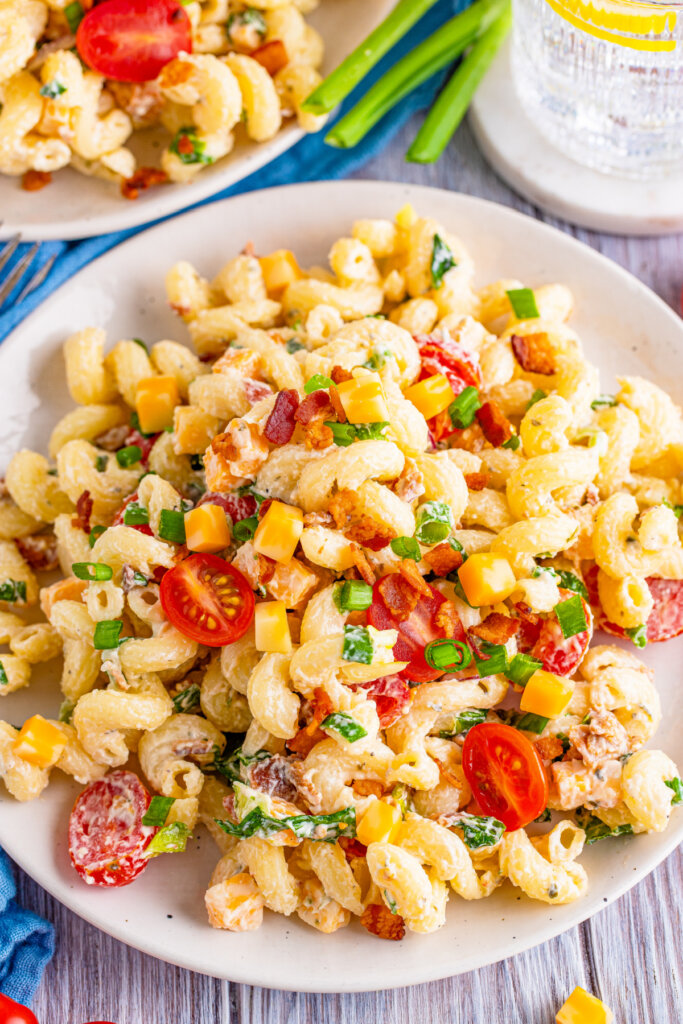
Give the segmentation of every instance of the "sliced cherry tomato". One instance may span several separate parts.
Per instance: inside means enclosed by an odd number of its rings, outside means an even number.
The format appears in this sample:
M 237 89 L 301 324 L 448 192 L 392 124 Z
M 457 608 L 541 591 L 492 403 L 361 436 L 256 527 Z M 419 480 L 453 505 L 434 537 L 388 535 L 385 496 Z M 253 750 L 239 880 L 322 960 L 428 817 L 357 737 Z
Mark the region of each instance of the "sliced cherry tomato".
M 193 554 L 163 576 L 160 588 L 161 603 L 167 617 L 183 635 L 211 647 L 221 647 L 238 640 L 247 630 L 254 616 L 254 595 L 246 578 L 234 566 L 215 555 Z
M 139 502 L 138 490 L 136 490 L 126 499 L 112 521 L 112 526 L 124 525 L 124 518 L 126 510 L 130 505 Z M 147 536 L 153 536 L 153 532 L 150 526 L 146 524 L 137 524 L 130 527 Z
M 420 352 L 421 364 L 420 380 L 438 374 L 445 374 L 456 397 L 468 386 L 481 387 L 481 377 L 479 368 L 466 349 L 453 340 L 448 335 L 444 336 L 440 333 L 428 336 L 417 336 L 415 339 Z M 428 420 L 429 428 L 435 443 L 456 433 L 447 410 Z
M 569 676 L 574 672 L 582 660 L 591 640 L 593 629 L 593 617 L 589 605 L 581 598 L 588 629 L 569 638 L 565 638 L 556 614 L 552 612 L 545 616 L 534 614 L 528 615 L 522 614 L 522 626 L 517 638 L 518 648 L 522 653 L 529 653 L 535 658 L 541 661 L 545 670 L 561 676 Z M 561 601 L 567 600 L 575 596 L 573 591 L 560 588 Z
M 548 802 L 548 782 L 542 760 L 531 742 L 519 731 L 505 724 L 483 723 L 470 729 L 466 736 L 462 753 L 462 767 L 475 799 L 485 814 L 496 817 L 511 831 L 524 827 L 541 814 Z
M 0 993 L 0 1024 L 38 1024 L 37 1019 L 29 1008 L 14 1001 L 4 994 Z
M 164 67 L 182 51 L 192 52 L 191 22 L 183 6 L 176 0 L 109 0 L 90 10 L 81 21 L 77 31 L 76 42 L 78 53 L 89 67 L 110 79 L 129 82 L 143 82 L 155 79 Z
M 646 625 L 646 635 L 648 643 L 661 642 L 671 639 L 683 633 L 683 580 L 676 580 L 651 577 L 646 579 L 654 604 Z M 598 569 L 597 565 L 592 567 L 583 576 L 589 593 L 589 598 L 596 620 L 596 628 L 616 636 L 626 636 L 624 628 L 609 621 L 600 604 L 597 579 Z
M 373 589 L 373 601 L 367 613 L 369 624 L 378 629 L 397 629 L 399 634 L 393 649 L 395 660 L 409 662 L 401 674 L 407 680 L 420 683 L 435 680 L 444 673 L 430 667 L 424 657 L 424 648 L 433 640 L 446 637 L 445 631 L 436 625 L 436 617 L 439 607 L 445 600 L 442 594 L 434 588 L 430 587 L 432 594 L 430 598 L 420 596 L 414 608 L 404 617 L 389 608 L 382 595 L 380 588 L 384 577 L 376 582 Z M 461 624 L 456 632 L 455 640 L 466 642 L 466 634 Z
M 90 784 L 79 796 L 71 813 L 69 825 L 69 853 L 74 868 L 87 884 L 114 887 L 130 884 L 149 864 L 144 851 L 158 829 L 143 825 L 142 819 L 151 801 L 150 795 L 137 776 L 130 771 L 120 770 Z
M 207 492 L 197 501 L 197 507 L 204 504 L 214 504 L 222 507 L 234 523 L 256 515 L 257 511 L 257 503 L 255 498 L 249 494 L 242 495 Z

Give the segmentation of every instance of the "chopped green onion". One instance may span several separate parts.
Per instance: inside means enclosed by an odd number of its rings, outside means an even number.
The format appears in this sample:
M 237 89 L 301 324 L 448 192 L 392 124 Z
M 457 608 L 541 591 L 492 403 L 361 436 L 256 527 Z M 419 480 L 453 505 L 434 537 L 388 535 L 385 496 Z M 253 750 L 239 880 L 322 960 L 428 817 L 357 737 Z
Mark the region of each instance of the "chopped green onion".
M 472 22 L 462 23 L 460 30 L 462 37 L 469 31 L 469 35 L 454 46 L 451 52 L 449 63 L 463 52 L 469 44 L 474 43 L 432 106 L 405 159 L 418 163 L 433 163 L 440 157 L 457 129 L 479 84 L 509 31 L 512 19 L 509 3 L 504 6 L 499 3 L 474 4 L 458 17 L 463 18 L 472 11 L 474 26 L 470 27 Z M 442 66 L 440 61 L 433 69 L 432 74 Z M 418 75 L 416 85 L 427 76 Z M 445 26 L 436 35 L 444 32 Z
M 605 394 L 600 394 L 591 404 L 591 408 L 595 410 L 606 407 L 613 407 L 617 405 L 617 399 L 613 396 Z
M 91 529 L 88 540 L 89 542 L 89 546 L 92 550 L 98 538 L 105 532 L 107 528 L 101 525 L 97 525 Z
M 402 536 L 391 540 L 390 545 L 392 550 L 398 557 L 411 559 L 418 562 L 422 559 L 419 543 L 413 538 Z
M 123 642 L 119 639 L 123 624 L 121 620 L 102 620 L 96 623 L 94 632 L 93 643 L 94 648 L 98 650 L 108 650 L 116 648 Z
M 232 29 L 236 26 L 252 26 L 256 31 L 258 35 L 264 38 L 267 32 L 267 27 L 265 19 L 261 11 L 248 6 L 245 10 L 233 13 L 229 16 L 226 27 L 226 32 L 232 43 L 236 41 L 232 39 Z
M 95 461 L 95 467 L 98 472 L 104 472 L 107 470 L 108 462 L 108 456 L 104 455 L 98 455 Z
M 385 903 L 387 907 L 393 915 L 398 914 L 398 905 L 396 901 L 393 897 L 385 888 L 382 892 L 382 896 Z
M 633 834 L 633 829 L 631 824 L 624 824 L 611 827 L 585 810 L 577 811 L 576 817 L 577 823 L 584 831 L 586 836 L 585 841 L 587 846 L 607 838 Z
M 67 91 L 67 87 L 62 84 L 56 77 L 43 85 L 39 91 L 40 95 L 49 99 L 54 100 Z
M 381 421 L 379 422 L 364 424 L 354 424 L 356 439 L 361 440 L 386 440 L 384 433 L 389 425 L 388 421 Z
M 320 729 L 325 730 L 332 730 L 336 732 L 350 743 L 352 743 L 368 735 L 367 730 L 351 716 L 343 712 L 334 712 L 327 716 L 321 723 Z
M 184 517 L 184 513 L 179 510 L 162 509 L 159 522 L 159 537 L 170 542 L 180 544 L 184 544 L 186 539 Z
M 683 783 L 680 777 L 674 777 L 669 780 L 665 780 L 665 785 L 673 791 L 674 795 L 672 799 L 672 805 L 680 804 L 683 800 Z
M 305 345 L 298 340 L 298 338 L 293 337 L 286 342 L 286 350 L 289 354 L 293 354 L 296 352 L 304 349 Z
M 583 582 L 573 572 L 566 570 L 558 570 L 552 567 L 542 567 L 536 566 L 532 573 L 532 578 L 537 578 L 546 573 L 550 575 L 557 582 L 558 586 L 564 589 L 570 590 L 580 595 L 586 600 L 588 600 L 588 591 Z
M 76 703 L 75 701 L 66 698 L 60 705 L 58 716 L 58 721 L 62 722 L 66 724 L 71 724 Z
M 0 663 L 0 685 L 5 686 L 9 684 L 9 681 L 6 670 L 1 660 Z
M 454 527 L 453 513 L 450 507 L 446 502 L 436 501 L 427 501 L 419 508 L 416 521 L 415 539 L 426 545 L 434 545 L 443 541 Z
M 356 814 L 355 807 L 347 807 L 331 814 L 324 815 L 296 815 L 277 818 L 265 814 L 260 807 L 255 807 L 238 825 L 226 820 L 215 819 L 220 828 L 229 835 L 239 838 L 248 838 L 255 835 L 265 838 L 289 828 L 299 838 L 332 843 L 342 836 L 353 838 L 356 833 Z
M 362 581 L 356 580 L 347 580 L 342 583 L 340 590 L 339 602 L 341 610 L 346 611 L 358 611 L 366 609 L 372 604 L 372 586 Z
M 104 563 L 81 562 L 72 564 L 71 568 L 74 575 L 78 580 L 95 581 L 107 581 L 113 578 L 113 572 L 112 567 Z
M 138 571 L 134 571 L 132 581 L 135 587 L 146 587 L 149 581 L 148 578 Z
M 468 427 L 473 423 L 476 412 L 482 405 L 477 389 L 472 386 L 468 386 L 458 395 L 454 401 L 448 408 L 448 412 L 454 427 L 458 429 L 464 429 Z
M 479 676 L 482 678 L 493 675 L 503 673 L 507 673 L 509 668 L 508 653 L 507 649 L 504 645 L 496 644 L 486 641 L 479 642 L 479 652 L 475 651 L 474 656 Z M 485 658 L 480 656 L 485 654 Z
M 207 165 L 214 163 L 214 158 L 206 153 L 206 142 L 199 138 L 193 127 L 182 127 L 176 133 L 175 137 L 169 145 L 169 151 L 175 154 L 184 165 L 200 164 Z
M 533 393 L 527 405 L 526 410 L 527 411 L 535 405 L 539 401 L 548 396 L 545 391 L 541 389 L 536 389 Z
M 472 661 L 472 654 L 467 644 L 447 638 L 434 640 L 428 643 L 424 650 L 425 661 L 433 668 L 439 670 L 460 670 L 470 665 Z
M 191 713 L 200 707 L 200 686 L 195 683 L 175 695 L 172 700 L 176 713 Z
M 367 628 L 360 626 L 345 625 L 342 655 L 343 661 L 372 664 L 374 649 L 372 639 Z
M 226 756 L 222 756 L 218 748 L 215 748 L 214 759 L 208 767 L 219 772 L 231 783 L 245 781 L 244 769 L 264 760 L 268 760 L 274 755 L 270 752 L 262 749 L 250 755 L 244 753 L 241 746 Z
M 129 445 L 119 449 L 116 453 L 116 458 L 118 463 L 121 468 L 126 468 L 139 462 L 142 456 L 142 451 L 140 447 L 136 445 Z
M 457 713 L 450 728 L 441 730 L 439 733 L 440 738 L 451 738 L 457 735 L 465 734 L 476 725 L 480 724 L 486 720 L 488 713 L 488 709 L 465 709 Z
M 449 537 L 448 542 L 451 548 L 456 551 L 463 555 L 463 561 L 467 559 L 467 554 L 462 544 L 454 537 Z
M 543 663 L 527 654 L 523 654 L 517 653 L 512 659 L 506 673 L 507 678 L 517 685 L 524 686 L 535 672 L 543 667 Z
M 437 0 L 399 0 L 395 8 L 381 23 L 304 101 L 301 106 L 304 111 L 320 115 L 330 112 L 350 94 L 356 86 L 378 62 L 419 20 L 434 4 Z
M 539 318 L 540 316 L 533 290 L 528 288 L 506 290 L 506 292 L 516 318 L 520 320 Z
M 151 800 L 146 812 L 142 819 L 142 824 L 146 826 L 161 827 L 165 825 L 169 811 L 175 800 L 175 798 L 164 796 L 154 795 Z
M 128 526 L 143 525 L 149 524 L 149 514 L 147 509 L 137 502 L 133 502 L 125 508 L 123 519 L 124 524 Z
M 445 274 L 458 265 L 451 249 L 438 234 L 434 233 L 430 266 L 431 284 L 434 289 L 438 289 L 442 287 Z
M 141 339 L 137 337 L 135 337 L 131 339 L 131 340 L 146 351 L 147 351 L 147 346 L 145 342 Z
M 474 815 L 463 812 L 451 821 L 451 826 L 462 830 L 465 844 L 471 849 L 475 849 L 495 845 L 500 839 L 505 831 L 505 825 L 495 817 Z
M 236 541 L 243 543 L 250 541 L 253 537 L 259 524 L 259 520 L 257 516 L 251 516 L 234 523 L 233 528 L 233 535 Z
M 376 346 L 368 360 L 362 365 L 365 367 L 375 371 L 382 369 L 386 364 L 388 360 L 395 358 L 394 355 L 388 347 Z M 371 317 L 375 318 L 383 314 L 375 314 Z
M 304 390 L 306 394 L 311 394 L 319 390 L 325 390 L 335 385 L 331 378 L 321 374 L 315 374 L 304 384 Z
M 331 421 L 324 421 L 326 426 L 330 429 L 333 435 L 333 439 L 335 444 L 342 447 L 350 446 L 356 438 L 356 429 L 354 425 L 350 423 L 338 423 Z
M 515 451 L 520 447 L 521 442 L 519 436 L 514 433 L 508 440 L 503 443 L 501 447 Z
M 588 629 L 582 598 L 578 593 L 559 603 L 553 608 L 559 622 L 564 637 L 569 638 L 584 632 Z
M 27 585 L 25 581 L 8 579 L 0 585 L 0 601 L 11 603 L 25 603 L 27 595 Z
M 74 34 L 77 30 L 80 23 L 83 18 L 85 13 L 81 3 L 74 0 L 74 2 L 68 4 L 64 9 L 64 15 L 68 24 L 70 32 Z
M 648 644 L 647 633 L 647 628 L 645 624 L 636 627 L 625 629 L 625 634 L 632 642 L 635 646 L 642 649 Z
M 517 729 L 531 732 L 541 734 L 551 719 L 538 715 L 527 713 L 517 720 L 515 726 Z
M 680 519 L 683 514 L 683 504 L 673 504 L 665 498 L 662 503 L 662 504 L 672 510 L 677 519 Z
M 189 827 L 183 822 L 175 822 L 164 826 L 159 830 L 145 849 L 144 856 L 150 858 L 163 853 L 185 852 L 188 839 L 192 838 Z

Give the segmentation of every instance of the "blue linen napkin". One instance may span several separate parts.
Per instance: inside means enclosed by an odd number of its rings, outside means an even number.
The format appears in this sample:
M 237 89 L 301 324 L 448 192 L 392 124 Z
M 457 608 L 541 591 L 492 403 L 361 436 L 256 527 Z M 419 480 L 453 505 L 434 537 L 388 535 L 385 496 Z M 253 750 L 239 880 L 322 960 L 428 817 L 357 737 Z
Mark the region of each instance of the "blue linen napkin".
M 441 72 L 430 79 L 393 109 L 358 146 L 350 150 L 335 149 L 324 144 L 325 131 L 305 138 L 275 161 L 240 182 L 205 201 L 211 202 L 244 192 L 297 182 L 342 178 L 376 155 L 414 113 L 429 107 L 444 80 L 446 72 Z M 0 316 L 0 342 L 31 311 L 55 289 L 87 263 L 146 226 L 142 226 L 76 242 L 47 242 L 42 245 L 32 269 L 35 273 L 53 254 L 57 255 L 54 266 L 44 283 L 20 303 L 8 307 Z M 401 56 L 434 32 L 452 15 L 467 6 L 469 0 L 439 0 L 400 44 L 392 50 L 346 101 L 339 116 L 349 109 L 361 97 L 368 87 Z M 21 245 L 10 266 L 26 251 L 27 245 Z M 22 290 L 18 285 L 13 294 L 15 300 Z
M 15 901 L 16 888 L 9 860 L 0 848 L 0 992 L 24 1005 L 30 1004 L 45 967 L 54 953 L 54 927 L 31 912 L 20 908 Z

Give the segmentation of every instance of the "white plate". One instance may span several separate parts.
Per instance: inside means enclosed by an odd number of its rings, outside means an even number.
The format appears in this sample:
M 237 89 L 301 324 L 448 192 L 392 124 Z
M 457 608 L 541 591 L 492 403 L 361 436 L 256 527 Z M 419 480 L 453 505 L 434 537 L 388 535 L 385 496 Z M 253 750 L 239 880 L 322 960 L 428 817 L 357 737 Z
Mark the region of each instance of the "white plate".
M 333 239 L 346 233 L 355 217 L 391 216 L 408 200 L 423 214 L 437 217 L 465 241 L 474 259 L 480 284 L 511 275 L 533 286 L 558 280 L 570 284 L 578 309 L 573 322 L 584 340 L 588 356 L 601 367 L 603 390 L 612 389 L 614 372 L 638 372 L 682 391 L 683 381 L 670 373 L 683 352 L 683 324 L 662 302 L 629 274 L 570 237 L 511 210 L 462 195 L 390 183 L 343 182 L 299 186 L 246 195 L 197 210 L 144 232 L 95 261 L 42 305 L 1 347 L 0 360 L 3 417 L 0 435 L 0 469 L 22 445 L 44 450 L 51 426 L 68 407 L 60 348 L 67 334 L 85 325 L 105 326 L 112 343 L 122 337 L 185 338 L 185 330 L 166 308 L 163 284 L 165 270 L 178 258 L 188 259 L 209 276 L 251 238 L 259 252 L 292 245 L 304 265 L 323 261 Z M 75 912 L 112 935 L 157 957 L 201 972 L 245 983 L 304 991 L 351 991 L 405 986 L 468 971 L 512 955 L 552 937 L 596 912 L 640 880 L 674 849 L 683 834 L 683 814 L 679 809 L 667 833 L 606 841 L 588 849 L 583 859 L 591 878 L 588 896 L 571 906 L 551 908 L 528 900 L 508 885 L 484 901 L 468 903 L 452 896 L 446 928 L 431 936 L 408 935 L 402 943 L 383 942 L 368 936 L 358 924 L 326 938 L 298 921 L 268 914 L 261 931 L 239 935 L 208 928 L 202 895 L 219 854 L 203 829 L 187 855 L 162 857 L 132 886 L 111 892 L 82 885 L 68 863 L 66 832 L 67 815 L 78 788 L 57 774 L 39 802 L 19 805 L 0 793 L 0 842 L 30 875 Z M 644 657 L 655 668 L 665 713 L 655 744 L 683 763 L 678 691 L 683 639 L 649 648 Z M 36 710 L 55 717 L 60 700 L 55 683 L 45 681 L 3 700 L 2 717 L 15 723 Z
M 145 224 L 186 208 L 242 180 L 289 149 L 305 135 L 295 123 L 290 123 L 270 141 L 259 144 L 248 141 L 238 144 L 231 155 L 201 172 L 192 184 L 152 188 L 134 201 L 123 199 L 117 186 L 95 178 L 90 178 L 68 168 L 54 174 L 52 184 L 39 192 L 28 193 L 21 189 L 20 179 L 0 176 L 0 240 L 20 230 L 25 240 L 65 240 L 94 236 Z M 324 74 L 328 73 L 379 24 L 393 6 L 394 0 L 324 0 L 318 9 L 306 18 L 321 33 L 325 43 Z M 133 134 L 129 144 L 144 163 L 157 164 L 162 143 L 150 131 Z

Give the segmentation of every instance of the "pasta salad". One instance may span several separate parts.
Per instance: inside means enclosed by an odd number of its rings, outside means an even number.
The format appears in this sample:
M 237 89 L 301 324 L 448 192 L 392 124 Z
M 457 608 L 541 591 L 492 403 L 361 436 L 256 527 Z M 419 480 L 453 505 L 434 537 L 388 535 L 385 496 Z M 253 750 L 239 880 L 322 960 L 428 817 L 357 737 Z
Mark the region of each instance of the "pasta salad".
M 546 905 L 566 904 L 585 894 L 589 878 L 579 859 L 584 845 L 626 834 L 663 831 L 683 794 L 678 768 L 664 752 L 647 747 L 662 717 L 653 675 L 634 650 L 683 634 L 683 551 L 679 534 L 683 421 L 670 396 L 648 380 L 623 376 L 614 395 L 605 395 L 569 321 L 574 301 L 568 287 L 506 279 L 475 288 L 473 260 L 447 227 L 405 206 L 394 220 L 360 220 L 331 247 L 328 268 L 302 269 L 290 249 L 258 255 L 250 244 L 208 281 L 186 261 L 172 266 L 166 278 L 168 301 L 185 325 L 195 352 L 178 340 L 123 339 L 106 353 L 103 329 L 87 327 L 65 341 L 66 378 L 75 407 L 54 426 L 45 455 L 24 449 L 10 459 L 0 500 L 1 697 L 28 685 L 36 664 L 61 659 L 61 709 L 55 695 L 54 719 L 33 714 L 21 727 L 0 721 L 0 779 L 19 801 L 39 798 L 55 768 L 85 785 L 68 822 L 72 866 L 88 885 L 131 884 L 160 853 L 181 853 L 195 828 L 207 827 L 221 854 L 204 896 L 210 925 L 234 931 L 258 929 L 268 908 L 330 934 L 357 917 L 368 932 L 389 940 L 442 927 L 449 898 L 482 899 L 507 882 Z M 592 644 L 595 628 L 621 641 Z
M 229 0 L 0 0 L 0 174 L 21 176 L 24 189 L 35 191 L 50 183 L 52 173 L 66 167 L 119 184 L 124 197 L 135 199 L 141 190 L 164 183 L 185 183 L 231 152 L 237 140 L 263 142 L 275 136 L 284 124 L 294 117 L 305 131 L 318 131 L 326 118 L 304 113 L 299 105 L 321 80 L 318 70 L 324 55 L 323 39 L 304 17 L 318 5 L 318 0 L 253 0 L 249 4 Z M 163 144 L 158 166 L 140 166 L 128 144 L 132 136 L 151 128 L 160 128 Z

